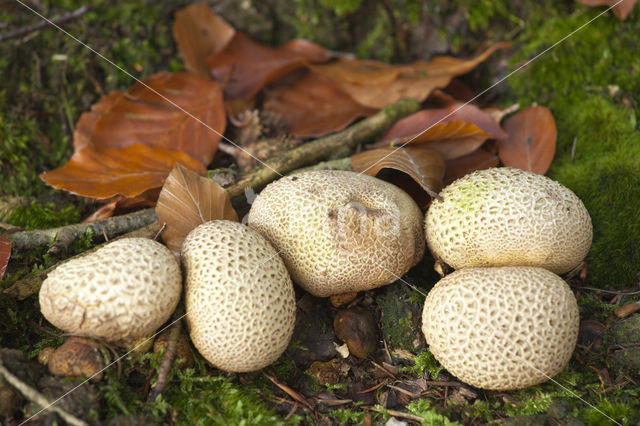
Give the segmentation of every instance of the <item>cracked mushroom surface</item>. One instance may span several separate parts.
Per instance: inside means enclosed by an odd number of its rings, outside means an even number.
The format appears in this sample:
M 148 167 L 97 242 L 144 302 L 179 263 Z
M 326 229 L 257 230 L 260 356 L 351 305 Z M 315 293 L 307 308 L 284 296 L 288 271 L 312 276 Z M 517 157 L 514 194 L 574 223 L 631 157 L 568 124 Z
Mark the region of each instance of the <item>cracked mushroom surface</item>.
M 284 264 L 275 249 L 259 233 L 237 222 L 218 220 L 202 224 L 188 234 L 182 245 L 182 261 L 186 272 L 185 291 L 186 318 L 191 339 L 199 353 L 217 368 L 230 372 L 246 372 L 258 370 L 276 361 L 287 347 L 293 332 L 296 306 L 293 285 Z
M 376 178 L 352 172 L 327 170 L 306 172 L 284 177 L 266 187 L 252 204 L 248 219 L 249 226 L 262 234 L 279 251 L 294 281 L 314 296 L 325 297 L 336 294 L 367 290 L 389 284 L 404 274 L 422 258 L 425 246 L 421 211 L 409 195 L 394 185 Z
M 147 238 L 125 238 L 110 243 L 90 254 L 64 263 L 51 272 L 43 283 L 39 295 L 40 309 L 45 318 L 55 326 L 68 333 L 94 337 L 124 345 L 153 334 L 168 319 L 175 309 L 181 296 L 182 282 L 179 264 L 169 249 L 160 243 Z
M 502 167 L 477 171 L 461 178 L 444 188 L 440 194 L 444 201 L 434 200 L 425 216 L 425 233 L 428 245 L 435 258 L 442 261 L 455 269 L 483 266 L 539 266 L 558 274 L 569 272 L 580 265 L 590 249 L 593 234 L 590 216 L 581 200 L 569 189 L 547 177 L 515 168 Z
M 546 269 L 534 267 L 489 267 L 485 268 L 467 268 L 456 271 L 440 280 L 429 293 L 425 302 L 422 319 L 422 329 L 430 350 L 438 361 L 452 374 L 463 381 L 477 387 L 492 390 L 509 390 L 525 388 L 544 382 L 561 371 L 570 359 L 576 344 L 579 330 L 579 313 L 576 299 L 568 285 L 559 277 Z

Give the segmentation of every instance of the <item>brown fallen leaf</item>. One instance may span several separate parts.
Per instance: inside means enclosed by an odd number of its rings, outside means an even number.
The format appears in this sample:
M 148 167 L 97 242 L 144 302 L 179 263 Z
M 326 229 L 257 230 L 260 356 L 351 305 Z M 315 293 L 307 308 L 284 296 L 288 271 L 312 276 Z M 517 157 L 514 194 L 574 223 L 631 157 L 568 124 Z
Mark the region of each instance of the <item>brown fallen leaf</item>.
M 329 52 L 322 47 L 307 40 L 301 39 L 296 39 L 276 48 L 261 45 L 242 33 L 237 32 L 223 50 L 209 57 L 206 62 L 212 76 L 224 86 L 225 93 L 236 98 L 250 99 L 264 86 L 294 71 L 303 67 L 308 63 L 323 62 L 329 59 Z
M 100 351 L 100 345 L 92 340 L 80 337 L 73 336 L 68 338 L 66 342 L 55 350 L 48 360 L 48 367 L 51 374 L 58 376 L 77 376 L 85 378 L 91 378 L 92 382 L 100 381 L 103 376 L 102 370 L 105 366 L 105 361 Z
M 373 354 L 376 348 L 378 341 L 378 329 L 377 324 L 371 312 L 360 306 L 356 306 L 339 312 L 334 319 L 334 330 L 336 337 L 347 344 L 350 353 L 359 358 L 366 358 Z
M 173 36 L 176 42 L 179 52 L 185 63 L 186 69 L 207 78 L 211 77 L 205 61 L 208 57 L 222 50 L 235 35 L 235 29 L 220 17 L 214 13 L 206 3 L 198 3 L 186 7 L 176 12 L 173 27 Z
M 445 161 L 446 166 L 445 168 L 444 185 L 449 185 L 450 183 L 463 176 L 474 171 L 486 169 L 497 166 L 499 163 L 499 159 L 497 155 L 489 152 L 481 147 L 471 153 L 464 156 Z
M 434 89 L 446 87 L 453 77 L 467 73 L 498 49 L 509 47 L 509 43 L 497 43 L 475 58 L 468 60 L 463 60 L 446 56 L 435 57 L 428 62 L 422 60 L 406 65 L 390 65 L 368 60 L 350 60 L 342 59 L 328 64 L 311 66 L 312 71 L 332 79 L 345 92 L 362 105 L 373 108 L 379 109 L 405 98 L 414 98 L 422 102 Z
M 606 6 L 610 7 L 613 6 L 613 12 L 616 17 L 621 20 L 626 19 L 633 9 L 637 1 L 638 0 L 577 0 L 578 2 L 590 7 L 599 6 Z
M 103 148 L 121 148 L 136 144 L 143 144 L 148 146 L 187 153 L 205 166 L 211 163 L 226 125 L 226 118 L 221 88 L 218 83 L 195 74 L 182 72 L 173 74 L 165 73 L 156 74 L 144 80 L 144 84 L 136 83 L 124 93 L 113 92 L 102 98 L 100 102 L 92 107 L 92 111 L 83 114 L 78 122 L 78 128 L 74 136 L 74 149 L 77 152 L 88 145 Z M 144 86 L 146 85 L 161 94 L 159 95 Z M 193 115 L 197 120 L 188 115 L 184 111 Z
M 162 233 L 163 240 L 176 256 L 179 256 L 183 240 L 190 231 L 205 222 L 218 219 L 238 221 L 237 215 L 232 207 L 228 194 L 221 186 L 209 179 L 202 177 L 178 164 L 170 173 L 159 195 L 156 207 L 156 214 L 159 221 L 167 224 Z
M 436 150 L 446 160 L 464 156 L 476 150 L 489 138 L 504 138 L 508 135 L 501 129 L 499 124 L 488 114 L 473 105 L 461 105 L 457 104 L 447 108 L 423 110 L 401 120 L 391 127 L 374 146 L 386 146 L 390 144 L 393 146 L 418 145 Z
M 2 279 L 6 271 L 10 257 L 11 253 L 11 242 L 7 239 L 6 234 L 0 235 L 0 280 Z
M 202 164 L 185 153 L 161 148 L 155 148 L 140 144 L 136 144 L 119 149 L 90 146 L 76 152 L 68 162 L 60 168 L 40 174 L 40 178 L 49 185 L 81 196 L 98 199 L 107 199 L 120 195 L 127 197 L 135 197 L 150 189 L 161 187 L 170 171 L 178 163 L 200 174 L 206 174 L 206 169 Z
M 413 179 L 432 197 L 438 197 L 438 192 L 442 189 L 445 164 L 441 156 L 434 150 L 421 147 L 409 147 L 397 148 L 388 147 L 365 151 L 351 156 L 351 165 L 354 171 L 374 176 L 383 168 L 389 168 L 401 171 L 407 174 Z
M 376 109 L 365 107 L 356 102 L 329 80 L 316 73 L 308 73 L 290 85 L 282 84 L 266 91 L 264 105 L 265 110 L 279 115 L 288 126 L 290 133 L 298 137 L 320 136 L 329 133 L 341 130 L 355 119 L 375 113 Z
M 557 131 L 553 116 L 548 108 L 540 106 L 534 106 L 519 112 L 507 118 L 504 122 L 504 127 L 510 137 L 499 141 L 498 151 L 501 162 L 506 166 L 518 168 L 541 174 L 546 173 L 553 159 L 555 152 Z

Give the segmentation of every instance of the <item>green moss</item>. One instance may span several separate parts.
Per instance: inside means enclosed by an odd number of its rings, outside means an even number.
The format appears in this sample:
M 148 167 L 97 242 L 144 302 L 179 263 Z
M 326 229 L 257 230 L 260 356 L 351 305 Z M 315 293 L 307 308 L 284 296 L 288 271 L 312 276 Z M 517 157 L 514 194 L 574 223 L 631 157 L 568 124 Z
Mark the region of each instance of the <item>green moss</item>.
M 57 203 L 50 202 L 45 204 L 35 201 L 27 206 L 18 207 L 11 212 L 5 220 L 13 225 L 29 229 L 45 229 L 58 227 L 76 223 L 80 221 L 80 213 L 77 207 L 73 204 L 61 205 Z
M 640 203 L 640 134 L 637 130 L 637 113 L 633 108 L 640 98 L 640 57 L 635 53 L 636 37 L 640 29 L 640 14 L 636 13 L 629 20 L 621 22 L 608 15 L 596 20 L 537 60 L 525 70 L 513 76 L 508 82 L 516 100 L 524 106 L 534 103 L 548 106 L 553 112 L 558 130 L 557 153 L 548 175 L 572 189 L 583 201 L 591 215 L 594 227 L 593 245 L 587 259 L 589 263 L 589 277 L 595 285 L 602 287 L 619 288 L 635 285 L 640 267 L 640 223 L 637 210 Z M 599 11 L 579 8 L 571 15 L 551 16 L 539 27 L 528 29 L 522 38 L 527 41 L 514 57 L 514 66 L 533 56 L 594 17 Z
M 429 372 L 431 379 L 438 380 L 440 374 L 444 369 L 429 350 L 425 350 L 417 356 L 414 362 L 414 365 L 409 367 L 401 367 L 400 370 L 402 372 L 411 372 L 418 373 L 419 377 L 424 377 L 425 370 Z
M 431 402 L 426 399 L 417 399 L 410 402 L 407 406 L 407 410 L 411 413 L 419 416 L 423 418 L 422 425 L 460 425 L 460 423 L 451 421 L 445 416 L 439 413 L 431 406 Z

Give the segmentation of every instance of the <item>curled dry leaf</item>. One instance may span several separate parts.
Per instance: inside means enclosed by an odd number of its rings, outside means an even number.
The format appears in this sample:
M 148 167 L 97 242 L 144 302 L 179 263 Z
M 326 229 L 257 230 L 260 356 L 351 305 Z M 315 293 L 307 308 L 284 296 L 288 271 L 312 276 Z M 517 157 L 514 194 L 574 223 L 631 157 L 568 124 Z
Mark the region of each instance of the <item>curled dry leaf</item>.
M 321 62 L 329 60 L 329 52 L 322 47 L 309 41 L 302 39 L 293 40 L 277 48 L 273 48 L 261 45 L 244 34 L 237 32 L 222 51 L 208 58 L 206 62 L 212 76 L 223 84 L 225 93 L 236 98 L 250 99 L 264 86 L 294 71 L 303 67 L 308 63 Z
M 329 80 L 316 73 L 308 73 L 290 85 L 280 85 L 266 92 L 264 104 L 265 110 L 279 115 L 289 128 L 289 132 L 298 137 L 320 136 L 329 133 L 341 130 L 357 118 L 373 114 L 377 110 L 360 105 Z
M 187 153 L 199 161 L 205 166 L 211 163 L 226 125 L 226 117 L 221 89 L 217 82 L 189 73 L 159 73 L 135 84 L 124 93 L 113 92 L 106 96 L 88 112 L 83 114 L 78 122 L 78 127 L 74 135 L 74 151 L 78 152 L 85 147 L 92 146 L 103 148 L 122 148 L 135 144 L 143 144 L 148 146 Z M 183 111 L 190 113 L 192 117 Z
M 225 47 L 235 34 L 235 29 L 220 17 L 214 13 L 206 3 L 198 3 L 186 7 L 176 12 L 173 28 L 173 36 L 176 42 L 178 50 L 184 61 L 187 70 L 197 73 L 210 79 L 210 73 L 205 61 L 210 56 L 220 51 Z
M 387 147 L 366 151 L 351 156 L 351 165 L 354 171 L 374 176 L 383 168 L 389 168 L 401 171 L 407 174 L 414 180 L 432 197 L 438 197 L 437 193 L 442 189 L 445 163 L 440 155 L 434 150 L 421 147 L 406 147 L 400 148 Z
M 546 173 L 553 159 L 555 152 L 557 131 L 553 116 L 548 108 L 540 106 L 534 106 L 519 112 L 505 120 L 504 127 L 510 137 L 499 141 L 498 151 L 501 162 L 506 166 L 518 168 L 541 174 Z
M 167 245 L 177 257 L 180 253 L 183 240 L 190 231 L 201 224 L 208 221 L 220 219 L 238 221 L 238 217 L 232 206 L 227 192 L 218 184 L 191 171 L 178 164 L 168 176 L 158 198 L 156 209 L 156 214 L 159 221 L 167 224 L 161 236 Z
M 458 105 L 440 109 L 422 110 L 399 121 L 386 132 L 375 146 L 396 145 L 418 145 L 435 150 L 446 160 L 460 157 L 471 153 L 481 146 L 489 138 L 503 139 L 508 135 L 501 129 L 499 124 L 488 114 L 473 105 Z
M 497 43 L 475 58 L 468 60 L 463 60 L 446 56 L 436 57 L 429 61 L 419 61 L 406 65 L 389 65 L 373 61 L 363 60 L 341 60 L 323 65 L 315 65 L 311 67 L 312 71 L 333 79 L 338 86 L 360 104 L 373 108 L 379 109 L 408 97 L 423 101 L 434 89 L 446 87 L 453 77 L 467 73 L 498 49 L 508 47 L 509 43 Z
M 120 195 L 128 198 L 135 197 L 151 189 L 161 187 L 168 174 L 176 164 L 180 164 L 189 169 L 201 174 L 206 174 L 206 169 L 201 163 L 184 153 L 161 148 L 155 148 L 140 144 L 136 144 L 119 149 L 90 146 L 76 152 L 65 165 L 52 171 L 42 173 L 39 177 L 49 185 L 81 196 L 98 199 L 106 199 Z
M 0 280 L 2 279 L 6 271 L 10 257 L 11 253 L 11 242 L 7 238 L 5 234 L 0 236 Z
M 609 7 L 613 6 L 613 12 L 616 17 L 621 20 L 626 19 L 633 9 L 637 1 L 638 0 L 577 0 L 578 2 L 588 6 L 607 6 Z

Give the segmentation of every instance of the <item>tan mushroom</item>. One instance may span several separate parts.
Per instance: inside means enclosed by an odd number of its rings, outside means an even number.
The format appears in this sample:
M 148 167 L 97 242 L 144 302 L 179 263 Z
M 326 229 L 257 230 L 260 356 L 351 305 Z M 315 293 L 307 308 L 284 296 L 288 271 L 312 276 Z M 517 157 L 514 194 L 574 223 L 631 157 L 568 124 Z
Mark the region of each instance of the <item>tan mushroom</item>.
M 422 258 L 425 244 L 422 229 L 422 213 L 410 196 L 396 186 L 373 177 L 345 171 L 313 171 L 284 177 L 266 187 L 252 204 L 248 219 L 248 225 L 267 238 L 280 253 L 294 281 L 315 296 L 324 297 L 342 293 L 367 290 L 391 283 L 404 274 Z
M 90 254 L 64 263 L 51 272 L 43 283 L 39 296 L 41 312 L 49 322 L 68 333 L 94 337 L 124 345 L 149 335 L 167 321 L 175 309 L 180 298 L 182 285 L 179 265 L 171 252 L 163 245 L 147 238 L 126 238 L 112 242 Z
M 428 245 L 434 257 L 456 269 L 480 266 L 539 266 L 558 274 L 566 273 L 579 266 L 589 250 L 592 239 L 592 226 L 589 214 L 583 204 L 573 192 L 559 183 L 544 176 L 518 169 L 503 167 L 478 171 L 457 180 L 448 186 L 440 194 L 444 201 L 434 200 L 425 217 L 425 232 Z
M 559 277 L 546 269 L 534 267 L 489 267 L 485 268 L 466 268 L 454 272 L 439 281 L 427 296 L 424 307 L 422 329 L 430 350 L 436 358 L 449 372 L 463 381 L 481 388 L 495 390 L 507 390 L 525 388 L 545 381 L 560 372 L 569 361 L 577 341 L 579 326 L 579 313 L 576 300 L 569 286 Z
M 287 347 L 292 334 L 295 321 L 295 296 L 292 283 L 284 264 L 272 246 L 259 234 L 246 226 L 236 222 L 217 220 L 200 225 L 188 234 L 182 246 L 182 259 L 185 270 L 185 304 L 190 337 L 198 351 L 213 365 L 223 370 L 233 372 L 243 372 L 259 370 L 277 360 Z

